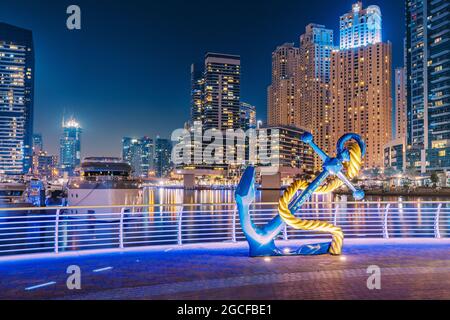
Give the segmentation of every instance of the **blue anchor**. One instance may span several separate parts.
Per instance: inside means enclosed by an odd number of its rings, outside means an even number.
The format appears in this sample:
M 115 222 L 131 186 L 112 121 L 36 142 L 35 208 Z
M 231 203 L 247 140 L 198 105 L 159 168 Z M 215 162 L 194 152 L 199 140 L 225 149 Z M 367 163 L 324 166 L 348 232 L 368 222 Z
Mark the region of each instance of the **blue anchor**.
M 249 166 L 245 171 L 237 188 L 235 194 L 242 230 L 249 244 L 250 256 L 254 257 L 267 256 L 294 255 L 314 255 L 327 253 L 331 243 L 325 243 L 303 246 L 296 251 L 286 254 L 275 245 L 275 238 L 283 231 L 285 224 L 279 214 L 264 226 L 256 226 L 253 222 L 250 216 L 250 205 L 255 201 L 255 167 Z M 350 153 L 345 147 L 346 143 L 351 140 L 355 140 L 358 144 L 364 157 L 366 150 L 365 144 L 359 135 L 351 133 L 343 136 L 337 143 L 337 155 L 334 159 L 330 157 L 314 143 L 312 133 L 304 133 L 301 138 L 303 142 L 311 146 L 323 161 L 323 170 L 306 189 L 294 198 L 289 207 L 292 213 L 298 213 L 301 207 L 313 194 L 322 183 L 330 176 L 336 176 L 344 182 L 353 193 L 355 200 L 362 200 L 365 196 L 364 191 L 353 186 L 343 171 L 344 167 L 344 162 L 350 162 Z

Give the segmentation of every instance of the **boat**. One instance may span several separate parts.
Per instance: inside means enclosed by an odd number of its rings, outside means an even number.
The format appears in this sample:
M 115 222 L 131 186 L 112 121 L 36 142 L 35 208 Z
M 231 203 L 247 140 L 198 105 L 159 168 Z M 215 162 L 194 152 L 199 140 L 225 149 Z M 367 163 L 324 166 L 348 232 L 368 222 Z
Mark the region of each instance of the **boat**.
M 33 204 L 29 201 L 28 192 L 28 188 L 25 183 L 15 182 L 0 182 L 0 208 L 26 208 L 33 207 Z
M 82 163 L 79 172 L 79 176 L 70 178 L 67 187 L 67 205 L 70 207 L 82 207 L 84 208 L 70 209 L 70 213 L 89 219 L 114 220 L 120 217 L 120 213 L 123 207 L 137 205 L 141 204 L 143 192 L 140 180 L 132 177 L 132 166 L 118 158 L 105 158 L 91 157 L 85 159 Z M 106 207 L 117 207 L 115 208 L 94 208 L 99 206 Z

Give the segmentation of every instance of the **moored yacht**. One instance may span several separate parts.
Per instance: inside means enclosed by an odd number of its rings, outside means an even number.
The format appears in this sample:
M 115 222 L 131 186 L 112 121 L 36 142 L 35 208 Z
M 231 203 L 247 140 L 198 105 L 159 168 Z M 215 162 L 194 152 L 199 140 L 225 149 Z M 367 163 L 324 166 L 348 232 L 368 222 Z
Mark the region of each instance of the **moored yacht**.
M 101 158 L 93 157 L 84 159 L 80 169 L 79 176 L 71 178 L 68 183 L 67 202 L 69 207 L 92 207 L 103 206 L 107 207 L 112 206 L 128 206 L 137 205 L 142 203 L 142 193 L 141 184 L 139 180 L 132 177 L 132 169 L 130 165 L 117 158 Z M 120 208 L 99 209 L 91 209 L 81 209 L 71 210 L 71 213 L 86 215 L 100 219 L 111 219 L 118 216 L 121 210 Z M 107 213 L 115 214 L 108 217 Z

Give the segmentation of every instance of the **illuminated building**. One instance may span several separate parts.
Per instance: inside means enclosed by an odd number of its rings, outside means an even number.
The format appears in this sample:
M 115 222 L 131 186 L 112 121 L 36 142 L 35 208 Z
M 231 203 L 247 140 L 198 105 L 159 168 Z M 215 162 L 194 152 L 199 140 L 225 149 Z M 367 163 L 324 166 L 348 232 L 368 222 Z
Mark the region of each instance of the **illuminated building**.
M 33 134 L 32 141 L 32 147 L 33 153 L 35 153 L 43 150 L 43 139 L 41 134 Z
M 407 0 L 406 5 L 406 41 L 407 55 L 406 59 L 407 85 L 407 115 L 408 121 L 407 130 L 408 156 L 409 166 L 423 173 L 433 171 L 450 170 L 450 61 L 449 57 L 450 29 L 450 21 L 449 16 L 450 2 L 446 0 Z
M 271 84 L 268 88 L 268 126 L 275 126 L 281 125 L 286 126 L 294 126 L 296 117 L 295 102 L 295 87 L 294 85 L 298 54 L 299 54 L 299 49 L 295 47 L 293 43 L 286 43 L 276 48 L 276 49 L 272 54 L 272 80 Z
M 300 45 L 298 69 L 296 82 L 298 110 L 299 119 L 296 120 L 297 126 L 308 129 L 314 135 L 316 143 L 324 150 L 330 152 L 330 99 L 329 84 L 330 78 L 331 56 L 333 49 L 333 31 L 317 24 L 309 24 L 300 39 Z M 322 167 L 322 163 L 316 154 L 314 167 L 318 170 Z
M 240 76 L 241 72 L 240 61 L 240 57 L 235 55 L 222 54 L 218 53 L 207 53 L 205 57 L 204 83 L 204 130 L 210 129 L 223 130 L 240 128 Z
M 256 114 L 256 107 L 250 104 L 243 102 L 241 102 L 240 107 L 240 120 L 241 122 L 240 126 L 245 132 L 249 129 L 256 129 L 257 125 Z
M 122 156 L 123 160 L 130 164 L 132 168 L 134 177 L 140 177 L 145 178 L 150 176 L 154 169 L 154 165 L 155 149 L 153 139 L 146 137 L 139 139 L 125 137 L 122 141 L 123 146 L 122 151 Z
M 313 173 L 313 158 L 312 149 L 300 140 L 306 130 L 297 127 L 281 126 L 270 126 L 272 127 L 262 128 L 267 131 L 268 142 L 260 141 L 258 148 L 263 148 L 261 154 L 269 154 L 272 163 L 278 163 L 280 168 L 280 173 L 288 169 L 297 169 L 295 173 Z M 271 139 L 275 139 L 279 141 L 279 147 L 276 153 L 272 153 L 271 142 L 270 144 Z
M 74 175 L 75 169 L 80 166 L 81 162 L 81 134 L 82 130 L 80 125 L 75 119 L 71 119 L 65 123 L 63 120 L 63 134 L 60 140 L 60 168 L 62 174 L 66 174 L 70 176 Z
M 407 167 L 406 154 L 406 137 L 400 137 L 393 140 L 384 146 L 384 168 L 391 168 L 397 170 L 401 172 L 405 172 Z
M 204 117 L 204 107 L 205 103 L 204 98 L 204 94 L 205 86 L 204 88 L 205 80 L 203 69 L 199 68 L 197 64 L 192 64 L 191 67 L 191 124 L 198 123 L 203 125 Z
M 395 129 L 395 138 L 406 138 L 407 116 L 407 109 L 406 102 L 407 98 L 406 87 L 406 75 L 405 68 L 397 68 L 395 71 L 395 123 L 394 121 Z
M 18 175 L 29 172 L 32 164 L 33 105 L 34 95 L 34 53 L 32 33 L 31 31 L 16 27 L 8 24 L 0 23 L 0 144 L 0 174 Z
M 172 144 L 170 140 L 157 137 L 155 143 L 155 168 L 156 176 L 161 178 L 162 177 L 168 177 L 171 172 L 173 167 L 171 162 Z
M 364 9 L 361 2 L 358 2 L 352 5 L 352 11 L 347 13 L 340 18 L 340 49 L 342 50 L 356 48 L 363 46 L 376 44 L 382 42 L 382 17 L 380 9 L 378 6 L 371 5 Z
M 41 150 L 33 154 L 33 174 L 40 178 L 52 179 L 58 176 L 58 162 L 56 156 L 50 155 L 46 152 Z
M 350 131 L 361 135 L 367 146 L 367 153 L 364 163 L 366 168 L 384 167 L 384 146 L 392 140 L 392 94 L 391 90 L 392 62 L 391 44 L 379 42 L 372 44 L 366 41 L 367 35 L 362 31 L 360 41 L 353 38 L 353 44 L 350 49 L 343 49 L 332 53 L 330 90 L 331 94 L 331 109 L 330 113 L 332 145 L 334 145 L 339 137 Z M 362 12 L 368 12 L 370 7 Z M 344 48 L 348 45 L 340 46 Z

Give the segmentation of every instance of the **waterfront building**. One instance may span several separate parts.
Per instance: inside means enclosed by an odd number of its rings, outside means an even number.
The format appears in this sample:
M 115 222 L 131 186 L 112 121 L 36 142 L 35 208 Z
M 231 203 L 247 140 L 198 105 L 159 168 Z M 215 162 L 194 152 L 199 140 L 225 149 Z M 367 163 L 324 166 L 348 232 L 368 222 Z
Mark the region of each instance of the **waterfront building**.
M 43 150 L 43 139 L 41 134 L 33 134 L 32 141 L 32 146 L 33 154 L 35 153 Z
M 407 168 L 406 153 L 406 137 L 400 137 L 393 140 L 384 146 L 384 168 L 390 168 L 396 170 L 400 172 L 405 172 Z
M 191 125 L 194 125 L 195 123 L 203 125 L 205 116 L 204 111 L 205 102 L 204 98 L 205 86 L 205 78 L 203 68 L 199 68 L 199 64 L 192 64 L 191 67 Z
M 52 179 L 57 177 L 59 172 L 58 169 L 58 161 L 57 156 L 52 155 L 48 155 L 48 153 L 42 150 L 34 153 L 33 156 L 33 173 L 36 177 L 48 179 Z
M 72 118 L 66 122 L 63 120 L 63 132 L 62 136 L 60 140 L 60 169 L 62 174 L 66 174 L 70 176 L 74 175 L 75 169 L 79 167 L 81 163 L 81 137 L 82 129 L 80 125 L 76 120 Z
M 366 40 L 367 34 L 361 31 L 360 35 L 361 39 L 357 40 L 353 33 L 351 48 L 346 44 L 332 53 L 330 88 L 331 96 L 331 113 L 330 120 L 332 124 L 331 134 L 333 141 L 331 145 L 335 144 L 337 139 L 347 132 L 354 132 L 361 135 L 367 144 L 367 152 L 364 163 L 366 168 L 384 167 L 384 146 L 392 140 L 392 95 L 391 88 L 392 64 L 391 43 L 378 42 L 371 44 L 370 37 Z M 359 9 L 363 12 L 368 11 L 370 7 L 365 10 Z
M 423 173 L 429 172 L 450 170 L 450 61 L 449 57 L 450 29 L 450 21 L 449 16 L 450 4 L 449 0 L 406 0 L 406 44 L 407 52 L 406 56 L 407 90 L 407 123 L 408 163 L 409 167 Z
M 306 25 L 305 33 L 300 38 L 300 47 L 298 59 L 298 63 L 296 83 L 296 94 L 298 107 L 296 107 L 299 118 L 294 122 L 301 127 L 305 128 L 313 134 L 316 142 L 322 149 L 328 152 L 331 151 L 330 144 L 330 95 L 329 86 L 330 78 L 331 56 L 333 49 L 333 30 L 327 29 L 323 25 L 313 24 Z M 317 170 L 321 168 L 322 163 L 318 156 L 315 156 L 314 166 Z
M 263 140 L 258 140 L 258 147 L 260 150 L 260 154 L 267 154 L 271 160 L 271 163 L 278 163 L 279 171 L 284 172 L 288 169 L 296 169 L 293 171 L 297 174 L 304 173 L 314 173 L 313 168 L 313 152 L 309 145 L 302 142 L 301 137 L 307 131 L 304 129 L 295 127 L 283 126 L 271 126 L 266 128 L 262 128 L 266 133 L 268 138 L 267 142 Z M 271 145 L 271 139 L 276 139 L 279 143 L 279 147 L 273 152 L 274 150 Z
M 272 80 L 271 84 L 268 88 L 268 126 L 296 126 L 295 119 L 299 121 L 300 116 L 295 108 L 295 76 L 297 65 L 297 61 L 299 52 L 299 48 L 296 48 L 293 43 L 286 43 L 276 48 L 276 49 L 272 54 Z
M 34 94 L 34 54 L 33 37 L 31 31 L 0 22 L 0 137 L 0 174 L 17 175 L 28 173 L 32 164 L 32 146 L 33 124 Z
M 406 79 L 406 75 L 405 68 L 396 68 L 395 71 L 395 122 L 394 120 L 395 131 L 394 131 L 396 139 L 406 137 L 407 120 L 407 106 Z
M 256 114 L 256 107 L 250 104 L 243 102 L 241 102 L 240 107 L 240 120 L 241 122 L 240 126 L 245 132 L 249 129 L 256 129 L 257 125 Z
M 157 137 L 155 143 L 155 170 L 156 176 L 160 178 L 164 178 L 169 176 L 173 168 L 171 160 L 172 148 L 172 143 L 170 140 Z
M 241 69 L 239 56 L 219 53 L 207 53 L 205 57 L 204 84 L 204 123 L 203 127 L 206 131 L 210 129 L 223 131 L 229 129 L 240 129 L 240 81 Z
M 361 1 L 352 5 L 352 10 L 344 15 L 340 19 L 340 49 L 344 50 L 376 44 L 382 42 L 382 17 L 380 7 L 372 5 L 364 9 Z
M 124 161 L 131 165 L 132 169 L 132 173 L 134 177 L 146 178 L 154 175 L 154 169 L 155 148 L 153 138 L 145 137 L 139 139 L 126 137 L 122 141 L 122 157 Z

